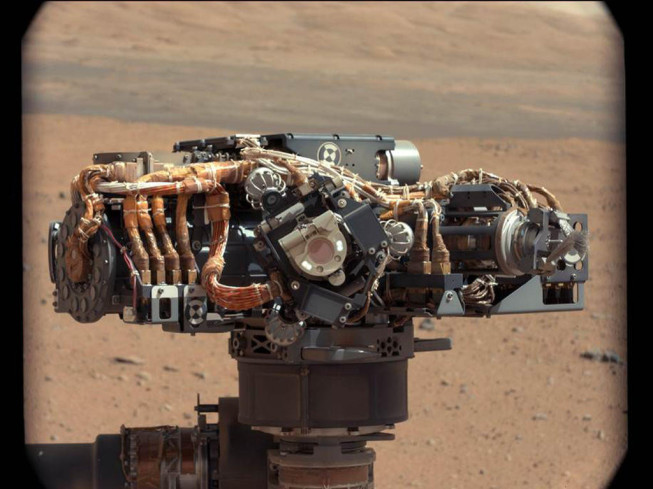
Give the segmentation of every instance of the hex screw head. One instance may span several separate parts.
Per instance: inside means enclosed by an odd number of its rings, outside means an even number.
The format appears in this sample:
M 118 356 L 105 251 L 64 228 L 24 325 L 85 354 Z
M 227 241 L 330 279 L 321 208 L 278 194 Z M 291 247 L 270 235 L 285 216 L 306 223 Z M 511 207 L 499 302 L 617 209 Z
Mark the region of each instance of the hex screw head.
M 337 201 L 337 204 L 339 208 L 343 208 L 346 207 L 347 204 L 346 199 L 342 198 Z
M 298 281 L 293 281 L 291 284 L 291 288 L 294 290 L 298 290 L 300 287 L 300 285 Z

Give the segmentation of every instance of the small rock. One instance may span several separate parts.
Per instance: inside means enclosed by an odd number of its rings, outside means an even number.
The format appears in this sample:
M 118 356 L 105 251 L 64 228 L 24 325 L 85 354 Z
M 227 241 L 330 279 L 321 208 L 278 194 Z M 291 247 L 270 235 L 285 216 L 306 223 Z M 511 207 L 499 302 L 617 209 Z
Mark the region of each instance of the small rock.
M 584 421 L 588 421 L 592 420 L 592 416 L 588 414 L 587 414 L 582 417 L 583 422 Z
M 129 380 L 127 376 L 123 374 L 120 375 L 116 378 L 121 381 L 127 381 Z
M 58 439 L 58 436 L 53 434 L 53 435 L 50 436 L 50 440 L 55 441 L 59 440 Z
M 165 371 L 174 372 L 178 372 L 179 370 L 177 367 L 169 365 L 164 365 L 163 368 Z
M 200 372 L 194 372 L 193 374 L 200 379 L 205 380 L 208 376 L 209 375 L 205 372 L 204 371 Z
M 162 408 L 167 411 L 172 411 L 173 409 L 171 405 L 166 403 L 164 404 L 163 404 Z
M 432 319 L 428 318 L 424 320 L 423 320 L 419 327 L 419 329 L 425 330 L 427 331 L 431 331 L 435 330 L 435 325 Z
M 544 413 L 537 413 L 531 418 L 534 420 L 545 420 L 547 419 L 547 415 Z
M 520 333 L 524 331 L 523 327 L 517 326 L 515 327 L 513 327 L 512 330 L 513 332 Z
M 47 300 L 42 298 L 40 301 L 40 304 L 43 305 L 47 304 L 48 301 Z
M 143 386 L 144 384 L 145 383 L 141 380 L 137 380 L 137 386 Z
M 185 413 L 187 412 L 183 413 L 183 417 L 186 419 L 192 419 L 192 415 L 189 413 Z
M 150 381 L 152 378 L 151 374 L 145 371 L 141 371 L 136 374 L 136 377 L 144 381 Z
M 145 364 L 145 360 L 135 356 L 118 356 L 113 358 L 113 360 L 118 363 L 123 363 L 137 365 L 141 365 Z
M 91 375 L 94 379 L 101 380 L 106 378 L 107 377 L 103 374 L 99 372 L 95 371 L 94 370 L 91 374 Z
M 605 440 L 606 436 L 604 431 L 602 430 L 598 430 L 597 434 L 597 438 L 600 440 Z
M 510 454 L 506 454 L 505 458 L 507 462 L 508 461 L 511 461 L 512 459 L 511 455 Z
M 612 350 L 605 350 L 601 358 L 601 361 L 606 362 L 613 363 L 622 364 L 624 363 L 623 361 L 617 353 Z
M 431 438 L 429 439 L 428 439 L 426 443 L 427 443 L 428 446 L 435 446 L 436 444 L 435 440 Z
M 624 362 L 617 353 L 612 350 L 606 349 L 608 350 L 603 351 L 599 349 L 591 349 L 585 351 L 580 354 L 581 357 L 594 361 L 599 361 L 608 363 L 612 363 L 623 364 Z
M 58 193 L 58 197 L 61 199 L 66 199 L 66 196 L 65 192 L 61 191 Z
M 547 379 L 547 385 L 551 386 L 552 385 L 554 384 L 554 378 L 551 376 L 550 375 Z
M 523 440 L 523 436 L 519 434 L 515 435 L 515 440 Z
M 451 385 L 449 381 L 445 379 L 442 379 L 441 381 L 441 385 L 446 386 L 447 386 Z
M 52 382 L 53 380 L 54 379 L 50 376 L 48 375 L 47 374 L 44 378 L 45 381 Z
M 479 472 L 479 474 L 484 475 L 485 473 L 484 469 L 480 469 Z
M 600 319 L 598 320 L 605 319 L 609 319 L 613 317 L 609 314 L 603 313 L 592 313 L 591 316 L 592 319 Z
M 460 387 L 459 391 L 462 395 L 463 394 L 467 393 L 467 389 L 468 391 L 466 384 L 461 384 Z

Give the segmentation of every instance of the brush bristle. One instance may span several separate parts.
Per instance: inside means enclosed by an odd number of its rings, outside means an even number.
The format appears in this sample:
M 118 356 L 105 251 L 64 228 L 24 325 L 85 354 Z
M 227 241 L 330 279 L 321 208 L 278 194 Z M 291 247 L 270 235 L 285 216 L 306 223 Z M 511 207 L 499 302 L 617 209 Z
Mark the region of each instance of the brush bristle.
M 569 236 L 573 236 L 574 242 L 574 249 L 578 252 L 581 257 L 584 257 L 588 250 L 589 244 L 588 233 L 585 231 L 578 231 L 574 230 Z

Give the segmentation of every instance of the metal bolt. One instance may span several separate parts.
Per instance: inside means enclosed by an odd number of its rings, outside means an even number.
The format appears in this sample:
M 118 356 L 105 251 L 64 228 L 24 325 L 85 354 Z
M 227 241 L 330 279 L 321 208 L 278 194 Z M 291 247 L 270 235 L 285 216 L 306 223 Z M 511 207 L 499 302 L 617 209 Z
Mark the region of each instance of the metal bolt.
M 384 248 L 388 246 L 388 242 L 386 241 L 382 241 L 380 245 Z
M 339 208 L 343 208 L 346 207 L 347 203 L 346 199 L 342 198 L 337 201 L 337 204 Z
M 369 254 L 372 255 L 377 251 L 373 248 L 369 248 L 368 251 Z
M 201 250 L 202 246 L 202 244 L 200 241 L 196 240 L 192 242 L 192 249 L 196 251 L 197 251 Z
M 345 310 L 351 310 L 352 308 L 352 304 L 350 303 L 346 303 L 344 306 Z
M 300 283 L 297 281 L 293 281 L 291 284 L 291 288 L 294 290 L 298 290 L 300 287 Z
M 345 316 L 341 316 L 339 319 L 339 322 L 343 324 L 347 321 L 347 318 Z
M 451 292 L 447 292 L 445 296 L 446 302 L 451 302 L 453 298 L 453 293 Z
M 572 281 L 576 280 L 577 276 L 575 273 L 572 273 L 570 276 L 570 277 Z

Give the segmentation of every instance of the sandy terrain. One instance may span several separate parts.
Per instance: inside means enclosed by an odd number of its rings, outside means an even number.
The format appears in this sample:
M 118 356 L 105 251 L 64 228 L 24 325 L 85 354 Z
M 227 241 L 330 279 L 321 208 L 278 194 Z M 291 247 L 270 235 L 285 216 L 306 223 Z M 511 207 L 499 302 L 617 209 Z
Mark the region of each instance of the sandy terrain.
M 551 8 L 549 4 L 434 2 L 351 3 L 345 2 L 292 2 L 275 4 L 234 2 L 213 4 L 59 2 L 43 6 L 26 36 L 24 52 L 25 102 L 26 111 L 111 116 L 123 119 L 174 124 L 229 127 L 242 132 L 278 132 L 282 120 L 283 130 L 301 132 L 354 132 L 389 133 L 401 138 L 470 136 L 540 138 L 580 137 L 621 140 L 623 107 L 622 42 L 618 32 L 599 4 L 561 4 Z
M 281 4 L 272 12 L 264 5 L 107 5 L 47 4 L 25 41 L 24 180 L 39 182 L 23 200 L 25 411 L 26 442 L 91 442 L 98 433 L 116 433 L 120 425 L 193 424 L 192 409 L 198 392 L 207 403 L 237 392 L 236 369 L 223 335 L 186 336 L 163 333 L 159 327 L 125 325 L 115 317 L 85 326 L 53 311 L 47 261 L 47 223 L 61 219 L 68 206 L 69 179 L 98 151 L 169 150 L 175 140 L 269 130 L 384 132 L 412 139 L 422 154 L 425 178 L 473 166 L 549 188 L 570 212 L 589 213 L 591 265 L 583 312 L 439 321 L 434 332 L 419 330 L 419 337 L 452 337 L 453 351 L 420 354 L 410 362 L 409 421 L 396 426 L 396 441 L 375 444 L 377 488 L 510 488 L 523 487 L 585 489 L 605 487 L 627 447 L 626 339 L 625 166 L 619 105 L 623 88 L 616 31 L 597 7 L 464 4 L 366 5 Z M 593 348 L 614 350 L 626 364 L 594 362 L 580 355 Z M 143 365 L 117 364 L 111 360 L 117 355 L 141 357 Z M 382 28 L 369 30 L 371 15 Z M 274 55 L 278 49 L 290 54 L 286 59 Z M 320 67 L 331 62 L 335 70 L 326 72 Z M 295 92 L 302 103 L 288 103 Z

